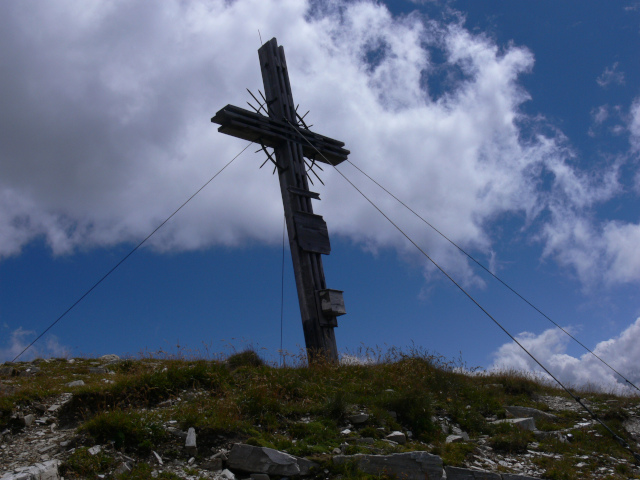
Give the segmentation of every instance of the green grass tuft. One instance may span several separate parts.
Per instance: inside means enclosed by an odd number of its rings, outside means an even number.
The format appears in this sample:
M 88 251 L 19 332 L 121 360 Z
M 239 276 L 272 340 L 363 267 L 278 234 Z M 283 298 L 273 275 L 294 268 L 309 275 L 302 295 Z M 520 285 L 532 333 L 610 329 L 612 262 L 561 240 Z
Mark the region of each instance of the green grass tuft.
M 117 449 L 123 448 L 134 451 L 142 455 L 149 455 L 153 446 L 161 442 L 166 436 L 164 428 L 151 414 L 132 411 L 115 410 L 98 414 L 86 422 L 79 430 L 89 433 L 99 444 L 113 442 Z
M 86 447 L 81 447 L 76 449 L 64 464 L 61 472 L 64 478 L 75 479 L 83 479 L 92 480 L 102 478 L 98 476 L 112 469 L 115 465 L 115 460 L 101 451 L 94 455 L 91 455 Z

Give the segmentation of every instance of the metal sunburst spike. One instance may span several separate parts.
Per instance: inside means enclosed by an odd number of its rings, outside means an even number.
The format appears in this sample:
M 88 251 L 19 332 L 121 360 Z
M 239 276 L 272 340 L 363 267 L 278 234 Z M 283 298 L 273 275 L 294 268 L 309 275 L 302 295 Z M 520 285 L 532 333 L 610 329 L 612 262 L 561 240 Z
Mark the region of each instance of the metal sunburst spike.
M 265 153 L 267 155 L 267 159 L 260 165 L 259 169 L 260 169 L 269 161 L 271 161 L 274 165 L 274 169 L 272 173 L 273 174 L 275 174 L 275 171 L 281 167 L 273 157 L 273 151 L 270 153 L 265 145 L 261 144 L 261 149 L 257 150 L 255 153 L 261 152 L 261 151 Z
M 254 94 L 247 88 L 246 89 L 251 96 L 256 102 L 258 104 L 258 108 L 255 107 L 249 102 L 246 103 L 253 108 L 256 112 L 256 113 L 260 113 L 262 109 L 268 117 L 269 115 L 268 111 L 264 107 L 265 104 L 260 102 Z
M 295 112 L 297 119 L 298 126 L 307 130 L 311 129 L 310 128 L 304 121 L 304 119 L 310 111 L 307 111 L 304 115 L 300 116 L 298 112 L 299 105 L 297 105 L 295 111 Z
M 278 99 L 274 98 L 273 100 L 269 101 L 266 100 L 265 96 L 261 90 L 258 90 L 259 93 L 264 102 L 263 105 L 266 105 L 267 109 L 268 116 L 271 118 L 275 117 L 274 116 L 270 106 Z
M 322 170 L 317 164 L 315 164 L 315 160 L 312 160 L 312 164 L 309 164 L 305 158 L 304 160 L 305 164 L 308 168 L 306 169 L 305 174 L 313 186 L 315 184 L 314 183 L 309 174 L 309 172 L 313 173 L 314 175 L 323 186 L 325 185 L 321 178 L 319 176 L 313 168 L 314 164 L 319 167 Z

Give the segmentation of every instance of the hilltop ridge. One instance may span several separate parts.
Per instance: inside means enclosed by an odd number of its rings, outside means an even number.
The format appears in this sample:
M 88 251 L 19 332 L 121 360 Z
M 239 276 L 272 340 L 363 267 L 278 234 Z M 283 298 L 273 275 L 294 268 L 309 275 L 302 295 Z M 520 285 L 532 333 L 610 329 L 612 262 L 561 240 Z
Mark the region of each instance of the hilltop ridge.
M 114 355 L 99 358 L 45 359 L 0 365 L 0 478 L 42 478 L 26 476 L 24 468 L 48 462 L 66 479 L 79 478 L 135 479 L 152 477 L 169 479 L 264 478 L 254 476 L 358 479 L 381 478 L 375 465 L 381 461 L 388 478 L 394 478 L 393 462 L 409 460 L 448 472 L 448 478 L 480 478 L 617 479 L 640 478 L 640 471 L 631 453 L 620 445 L 562 391 L 517 371 L 470 375 L 451 362 L 420 352 L 393 351 L 369 365 L 298 364 L 284 369 L 267 365 L 254 351 L 246 351 L 221 360 L 161 358 L 120 359 Z M 620 397 L 611 394 L 580 392 L 588 405 L 637 451 L 640 434 L 640 398 Z M 267 465 L 260 455 L 277 458 L 288 465 L 306 465 L 293 470 L 238 465 L 239 451 L 257 456 L 259 465 Z M 398 468 L 408 472 L 412 467 L 403 462 Z

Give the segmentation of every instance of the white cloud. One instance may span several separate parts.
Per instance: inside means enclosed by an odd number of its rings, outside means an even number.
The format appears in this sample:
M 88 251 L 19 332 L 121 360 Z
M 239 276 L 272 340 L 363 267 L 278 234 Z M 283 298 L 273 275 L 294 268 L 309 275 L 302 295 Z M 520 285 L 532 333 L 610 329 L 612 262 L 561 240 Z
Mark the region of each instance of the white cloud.
M 553 220 L 544 226 L 545 247 L 544 256 L 553 256 L 558 263 L 574 270 L 587 289 L 605 285 L 611 286 L 617 284 L 636 282 L 640 279 L 640 251 L 637 247 L 640 240 L 640 224 L 615 221 L 606 221 L 598 228 L 591 219 L 559 206 L 553 216 Z
M 544 226 L 542 235 L 544 236 L 545 248 L 543 252 L 544 257 L 552 256 L 560 264 L 574 270 L 579 278 L 589 287 L 593 286 L 597 281 L 599 274 L 596 269 L 602 264 L 602 252 L 605 247 L 589 219 L 584 218 L 571 209 L 567 209 L 562 205 L 554 205 L 552 209 L 552 220 Z
M 594 125 L 599 125 L 609 118 L 609 105 L 601 105 L 599 108 L 593 109 L 591 113 L 593 118 Z
M 625 135 L 628 130 L 626 124 L 626 116 L 621 105 L 609 106 L 611 105 L 602 105 L 591 110 L 592 121 L 592 125 L 587 133 L 592 137 L 595 137 L 603 133 L 614 136 Z
M 622 191 L 619 182 L 620 169 L 626 159 L 620 157 L 606 170 L 587 175 L 569 167 L 565 162 L 556 163 L 550 170 L 555 174 L 556 185 L 561 187 L 549 203 L 550 219 L 542 228 L 541 237 L 545 246 L 543 256 L 552 256 L 560 264 L 572 269 L 586 288 L 599 286 L 638 282 L 640 278 L 640 251 L 637 247 L 640 237 L 640 223 L 603 219 L 598 220 L 591 212 L 597 205 L 613 198 Z M 631 105 L 628 126 L 632 154 L 640 151 L 640 100 L 636 99 Z M 609 108 L 605 106 L 595 111 L 595 124 L 605 122 L 611 112 L 622 119 L 621 107 Z M 636 175 L 636 190 L 640 191 L 640 170 Z
M 605 226 L 604 233 L 604 241 L 606 245 L 606 254 L 610 267 L 606 269 L 607 280 L 617 283 L 622 283 L 637 280 L 640 273 L 640 224 L 624 224 L 620 222 L 610 222 Z
M 321 133 L 344 140 L 353 160 L 464 247 L 492 253 L 492 225 L 506 214 L 519 216 L 527 227 L 545 209 L 552 218 L 539 237 L 554 258 L 575 250 L 573 261 L 560 260 L 588 277 L 583 264 L 605 255 L 607 239 L 621 241 L 622 224 L 603 238 L 604 227 L 592 224 L 582 211 L 617 193 L 615 173 L 584 175 L 567 163 L 573 155 L 560 134 L 541 134 L 545 121 L 522 114 L 521 107 L 530 97 L 519 83 L 519 76 L 532 72 L 534 57 L 528 49 L 511 45 L 501 48 L 486 36 L 471 34 L 461 23 L 444 24 L 414 15 L 393 17 L 384 6 L 369 2 L 308 4 L 298 0 L 177 1 L 88 3 L 50 1 L 33 10 L 28 2 L 0 2 L 0 84 L 3 94 L 0 135 L 0 257 L 15 254 L 35 237 L 44 237 L 55 253 L 71 252 L 78 247 L 105 246 L 142 239 L 245 144 L 217 133 L 209 118 L 228 102 L 242 106 L 249 98 L 243 87 L 262 88 L 257 57 L 259 29 L 264 39 L 275 35 L 286 50 L 294 97 Z M 197 249 L 213 245 L 236 245 L 248 241 L 277 242 L 280 236 L 282 208 L 276 179 L 257 167 L 263 157 L 244 155 L 151 240 L 159 250 Z M 405 241 L 333 171 L 325 170 L 318 212 L 326 216 L 331 234 L 339 234 L 372 249 L 392 246 L 404 254 L 410 250 Z M 476 282 L 464 258 L 408 217 L 401 207 L 366 185 L 347 165 L 343 170 L 414 238 L 455 275 Z M 639 272 L 620 272 L 610 277 L 637 281 Z M 567 218 L 584 232 L 565 231 Z M 427 80 L 443 74 L 447 79 L 436 86 Z M 446 60 L 434 65 L 434 50 Z M 542 179 L 552 174 L 550 190 Z
M 454 0 L 408 0 L 414 4 L 423 5 L 433 4 L 437 5 L 439 4 L 445 6 L 454 3 Z
M 612 84 L 624 85 L 625 79 L 624 72 L 618 70 L 619 62 L 615 62 L 611 67 L 606 67 L 602 74 L 595 81 L 603 88 L 607 87 Z
M 640 96 L 634 100 L 630 110 L 630 117 L 629 126 L 631 150 L 633 154 L 640 158 Z M 635 191 L 640 193 L 640 168 L 635 175 Z
M 66 357 L 70 354 L 68 348 L 60 344 L 57 337 L 49 334 L 43 341 L 29 348 L 24 354 L 20 356 L 19 361 L 28 361 L 37 358 L 59 358 Z M 11 332 L 5 345 L 0 346 L 0 362 L 11 361 L 17 356 L 21 354 L 26 347 L 30 344 L 33 337 L 35 337 L 35 332 L 26 330 L 20 327 Z
M 640 154 L 640 96 L 634 100 L 634 101 L 630 109 L 630 119 L 629 123 L 630 141 L 632 149 L 636 154 Z
M 538 335 L 526 332 L 522 333 L 515 338 L 562 382 L 570 386 L 585 387 L 596 387 L 604 391 L 613 391 L 621 393 L 633 393 L 638 391 L 631 387 L 619 376 L 594 356 L 587 351 L 579 357 L 574 357 L 566 353 L 570 338 L 558 329 L 549 329 Z M 636 385 L 640 385 L 640 350 L 636 347 L 640 341 L 640 317 L 617 337 L 598 343 L 593 352 Z M 542 372 L 539 366 L 519 347 L 514 342 L 503 344 L 494 354 L 494 363 L 490 370 L 513 369 L 524 371 Z

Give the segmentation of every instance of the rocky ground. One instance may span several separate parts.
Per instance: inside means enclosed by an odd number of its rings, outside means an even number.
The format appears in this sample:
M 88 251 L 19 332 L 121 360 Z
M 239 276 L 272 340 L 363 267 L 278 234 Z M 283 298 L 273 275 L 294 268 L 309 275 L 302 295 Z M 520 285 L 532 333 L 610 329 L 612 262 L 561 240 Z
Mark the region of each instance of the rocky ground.
M 569 462 L 578 479 L 585 468 L 585 478 L 640 478 L 640 469 L 628 459 L 598 454 L 598 466 L 594 467 L 594 455 L 585 454 L 579 455 L 552 453 L 540 448 L 540 442 L 552 437 L 562 443 L 571 443 L 575 435 L 601 437 L 592 419 L 575 403 L 561 396 L 541 395 L 536 400 L 547 411 L 531 408 L 506 407 L 508 419 L 486 418 L 490 422 L 508 422 L 533 432 L 535 440 L 527 443 L 524 451 L 517 453 L 500 452 L 491 447 L 488 434 L 471 438 L 443 412 L 433 419 L 447 436 L 446 443 L 465 445 L 464 458 L 457 468 L 444 469 L 441 457 L 434 455 L 435 445 L 412 440 L 412 432 L 405 430 L 389 432 L 381 439 L 359 434 L 370 417 L 366 408 L 352 413 L 340 428 L 341 446 L 317 455 L 312 462 L 276 450 L 243 444 L 245 438 L 227 434 L 201 439 L 195 429 L 181 429 L 169 413 L 163 427 L 169 435 L 163 444 L 153 445 L 146 454 L 125 453 L 112 442 L 98 444 L 87 434 L 76 429 L 81 422 L 69 409 L 76 390 L 84 385 L 84 381 L 80 378 L 64 384 L 62 392 L 41 401 L 15 405 L 7 428 L 0 432 L 0 480 L 54 480 L 62 478 L 70 461 L 98 459 L 110 466 L 94 478 L 126 478 L 137 465 L 150 465 L 149 475 L 162 478 L 215 479 L 253 478 L 257 480 L 310 474 L 314 478 L 336 478 L 327 464 L 350 463 L 371 474 L 385 472 L 401 474 L 408 478 L 446 478 L 450 480 L 480 478 L 510 479 L 545 478 L 545 459 Z M 1 366 L 0 396 L 10 395 L 41 371 L 40 363 Z M 106 384 L 113 381 L 112 365 L 119 360 L 111 355 L 93 362 L 85 375 Z M 625 430 L 636 442 L 640 441 L 640 404 L 626 404 L 623 409 Z M 160 413 L 206 393 L 194 388 L 152 407 Z M 568 412 L 575 414 L 576 422 L 561 429 L 536 430 L 536 422 L 548 425 L 554 421 L 554 417 Z M 393 446 L 410 445 L 414 452 L 394 452 Z M 367 453 L 349 454 L 353 446 Z M 611 407 L 618 407 L 619 400 L 609 400 Z M 73 474 L 63 478 L 83 478 Z M 299 422 L 310 422 L 310 418 L 303 418 Z M 636 443 L 631 446 L 638 449 L 640 444 Z

